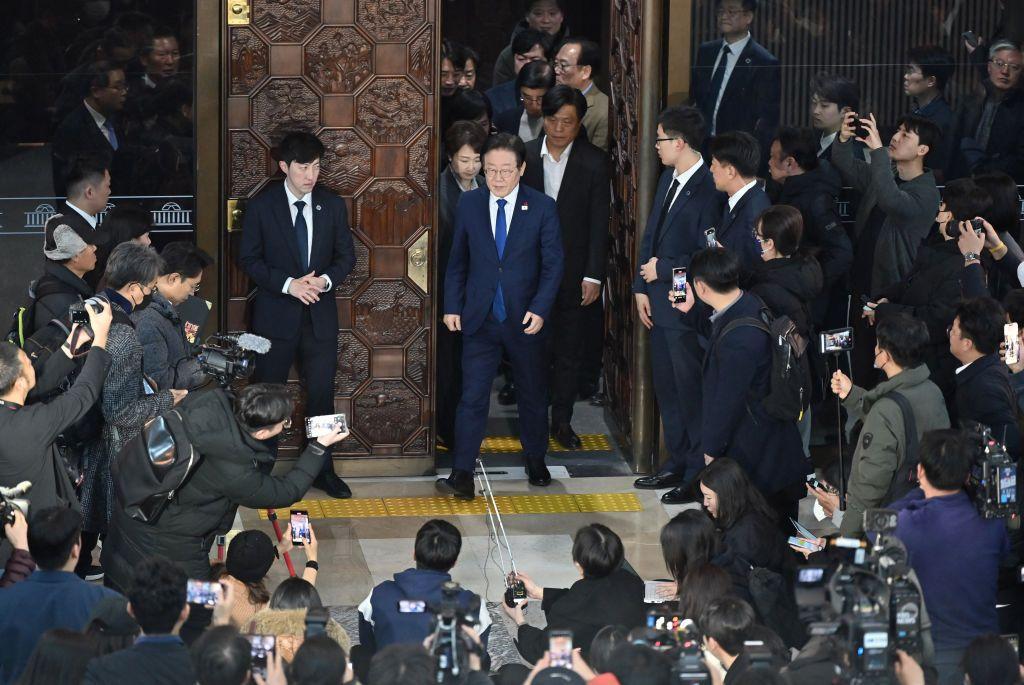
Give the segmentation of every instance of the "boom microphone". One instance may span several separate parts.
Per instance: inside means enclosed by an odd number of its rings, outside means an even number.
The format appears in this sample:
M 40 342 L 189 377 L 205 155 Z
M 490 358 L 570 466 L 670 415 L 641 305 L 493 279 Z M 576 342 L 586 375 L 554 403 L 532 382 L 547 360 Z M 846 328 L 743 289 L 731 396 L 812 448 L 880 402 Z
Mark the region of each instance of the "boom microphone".
M 267 339 L 257 335 L 249 333 L 241 333 L 237 334 L 228 334 L 223 337 L 231 339 L 242 349 L 260 354 L 265 354 L 269 352 L 272 346 L 271 341 Z

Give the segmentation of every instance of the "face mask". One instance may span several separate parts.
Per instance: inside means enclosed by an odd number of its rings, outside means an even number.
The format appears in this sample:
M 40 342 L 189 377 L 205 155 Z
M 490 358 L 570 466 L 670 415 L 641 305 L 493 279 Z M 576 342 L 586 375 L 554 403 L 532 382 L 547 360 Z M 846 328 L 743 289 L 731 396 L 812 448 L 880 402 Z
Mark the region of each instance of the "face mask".
M 881 351 L 877 353 L 876 353 L 874 357 L 873 364 L 873 368 L 877 370 L 879 370 L 883 367 L 878 364 L 878 358 L 882 352 Z
M 89 0 L 83 4 L 83 17 L 92 22 L 98 22 L 106 18 L 110 11 L 110 2 L 106 0 Z

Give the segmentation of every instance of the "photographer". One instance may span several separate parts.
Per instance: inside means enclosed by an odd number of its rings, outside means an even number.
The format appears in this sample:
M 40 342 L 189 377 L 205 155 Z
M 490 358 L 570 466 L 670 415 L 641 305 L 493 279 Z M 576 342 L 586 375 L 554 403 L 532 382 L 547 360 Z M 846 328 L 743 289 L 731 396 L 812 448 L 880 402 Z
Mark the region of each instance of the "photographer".
M 191 395 L 178 408 L 191 444 L 203 458 L 188 480 L 154 523 L 143 523 L 128 516 L 118 502 L 101 558 L 112 582 L 123 587 L 130 577 L 132 567 L 146 557 L 159 553 L 185 568 L 191 578 L 208 578 L 210 574 L 209 553 L 216 536 L 230 530 L 238 505 L 259 509 L 287 507 L 304 496 L 322 465 L 326 448 L 344 439 L 349 433 L 337 431 L 310 441 L 290 471 L 282 476 L 264 475 L 258 465 L 273 463 L 273 456 L 264 441 L 281 433 L 289 424 L 294 404 L 285 385 L 255 384 L 246 387 L 234 398 L 224 390 L 211 390 Z
M 868 509 L 882 507 L 904 495 L 914 485 L 908 475 L 914 475 L 917 455 L 912 453 L 908 439 L 916 443 L 927 431 L 949 427 L 950 423 L 941 391 L 929 378 L 929 369 L 924 363 L 924 355 L 928 342 L 928 331 L 923 322 L 903 313 L 895 313 L 878 323 L 874 367 L 882 370 L 887 379 L 869 391 L 854 385 L 850 378 L 838 370 L 832 375 L 832 390 L 839 396 L 852 419 L 863 421 L 850 467 L 845 513 L 838 508 L 838 496 L 808 487 L 845 536 L 855 536 L 863 530 L 863 514 Z M 916 432 L 908 436 L 908 420 Z
M 894 536 L 903 542 L 909 554 L 909 561 L 918 578 L 931 623 L 931 633 L 935 647 L 935 663 L 942 683 L 960 683 L 958 665 L 969 643 L 977 636 L 998 631 L 996 608 L 997 581 L 1000 563 L 1010 549 L 1003 520 L 982 518 L 963 486 L 971 472 L 972 460 L 980 447 L 971 436 L 961 431 L 946 429 L 926 433 L 921 441 L 917 472 L 920 487 L 890 507 L 900 512 Z
M 34 335 L 54 319 L 66 321 L 70 304 L 89 298 L 94 294 L 92 286 L 84 280 L 86 275 L 95 269 L 97 261 L 97 247 L 87 242 L 103 234 L 96 232 L 83 237 L 65 222 L 63 215 L 55 215 L 48 220 L 45 230 L 44 253 L 44 274 L 34 283 L 32 290 L 35 300 L 32 316 L 32 327 L 24 335 Z
M 154 381 L 160 389 L 193 389 L 204 383 L 205 377 L 186 337 L 182 321 L 175 308 L 184 303 L 200 286 L 204 269 L 213 264 L 213 259 L 201 249 L 188 242 L 173 242 L 165 246 L 161 254 L 163 264 L 156 282 L 157 287 L 148 305 L 133 312 L 132 317 L 143 351 L 143 372 Z
M 432 685 L 438 682 L 436 677 L 437 665 L 435 658 L 421 645 L 393 644 L 377 653 L 372 660 L 366 685 Z M 462 681 L 463 685 L 487 685 L 492 682 L 485 673 L 481 672 L 479 658 L 471 654 L 468 674 Z M 462 628 L 467 634 L 475 635 L 470 628 Z
M 85 416 L 100 396 L 111 358 L 106 350 L 111 321 L 111 306 L 103 302 L 99 312 L 87 307 L 93 338 L 83 369 L 70 389 L 48 403 L 25 406 L 26 398 L 36 386 L 36 373 L 28 356 L 13 344 L 0 341 L 0 486 L 12 487 L 23 481 L 30 481 L 33 485 L 27 496 L 31 511 L 57 505 L 77 508 L 77 497 L 55 442 L 62 432 Z M 66 344 L 60 353 L 52 355 L 46 365 L 71 363 L 72 351 Z

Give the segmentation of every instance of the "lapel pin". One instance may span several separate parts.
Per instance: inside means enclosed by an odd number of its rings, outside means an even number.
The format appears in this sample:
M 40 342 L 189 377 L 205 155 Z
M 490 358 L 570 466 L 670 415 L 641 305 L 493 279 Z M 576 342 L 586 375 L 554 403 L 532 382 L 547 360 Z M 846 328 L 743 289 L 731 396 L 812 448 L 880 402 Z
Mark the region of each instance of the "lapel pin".
M 524 201 L 521 205 L 520 209 L 522 210 L 520 211 L 528 211 L 528 202 Z
M 751 60 L 749 57 L 745 59 L 745 63 L 748 64 L 752 63 L 751 62 Z
M 316 205 L 316 209 L 317 211 L 321 211 L 321 205 L 317 204 L 319 205 Z

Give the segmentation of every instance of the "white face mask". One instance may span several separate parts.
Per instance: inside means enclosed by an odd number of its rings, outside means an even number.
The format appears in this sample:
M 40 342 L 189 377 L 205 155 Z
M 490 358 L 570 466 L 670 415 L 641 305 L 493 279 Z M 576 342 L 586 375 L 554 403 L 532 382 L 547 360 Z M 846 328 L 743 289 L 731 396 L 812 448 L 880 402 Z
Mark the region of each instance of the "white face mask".
M 882 353 L 882 351 L 880 351 L 875 354 L 873 362 L 873 368 L 877 370 L 881 370 L 884 365 L 884 363 L 881 367 L 878 363 L 878 359 L 879 357 Z

